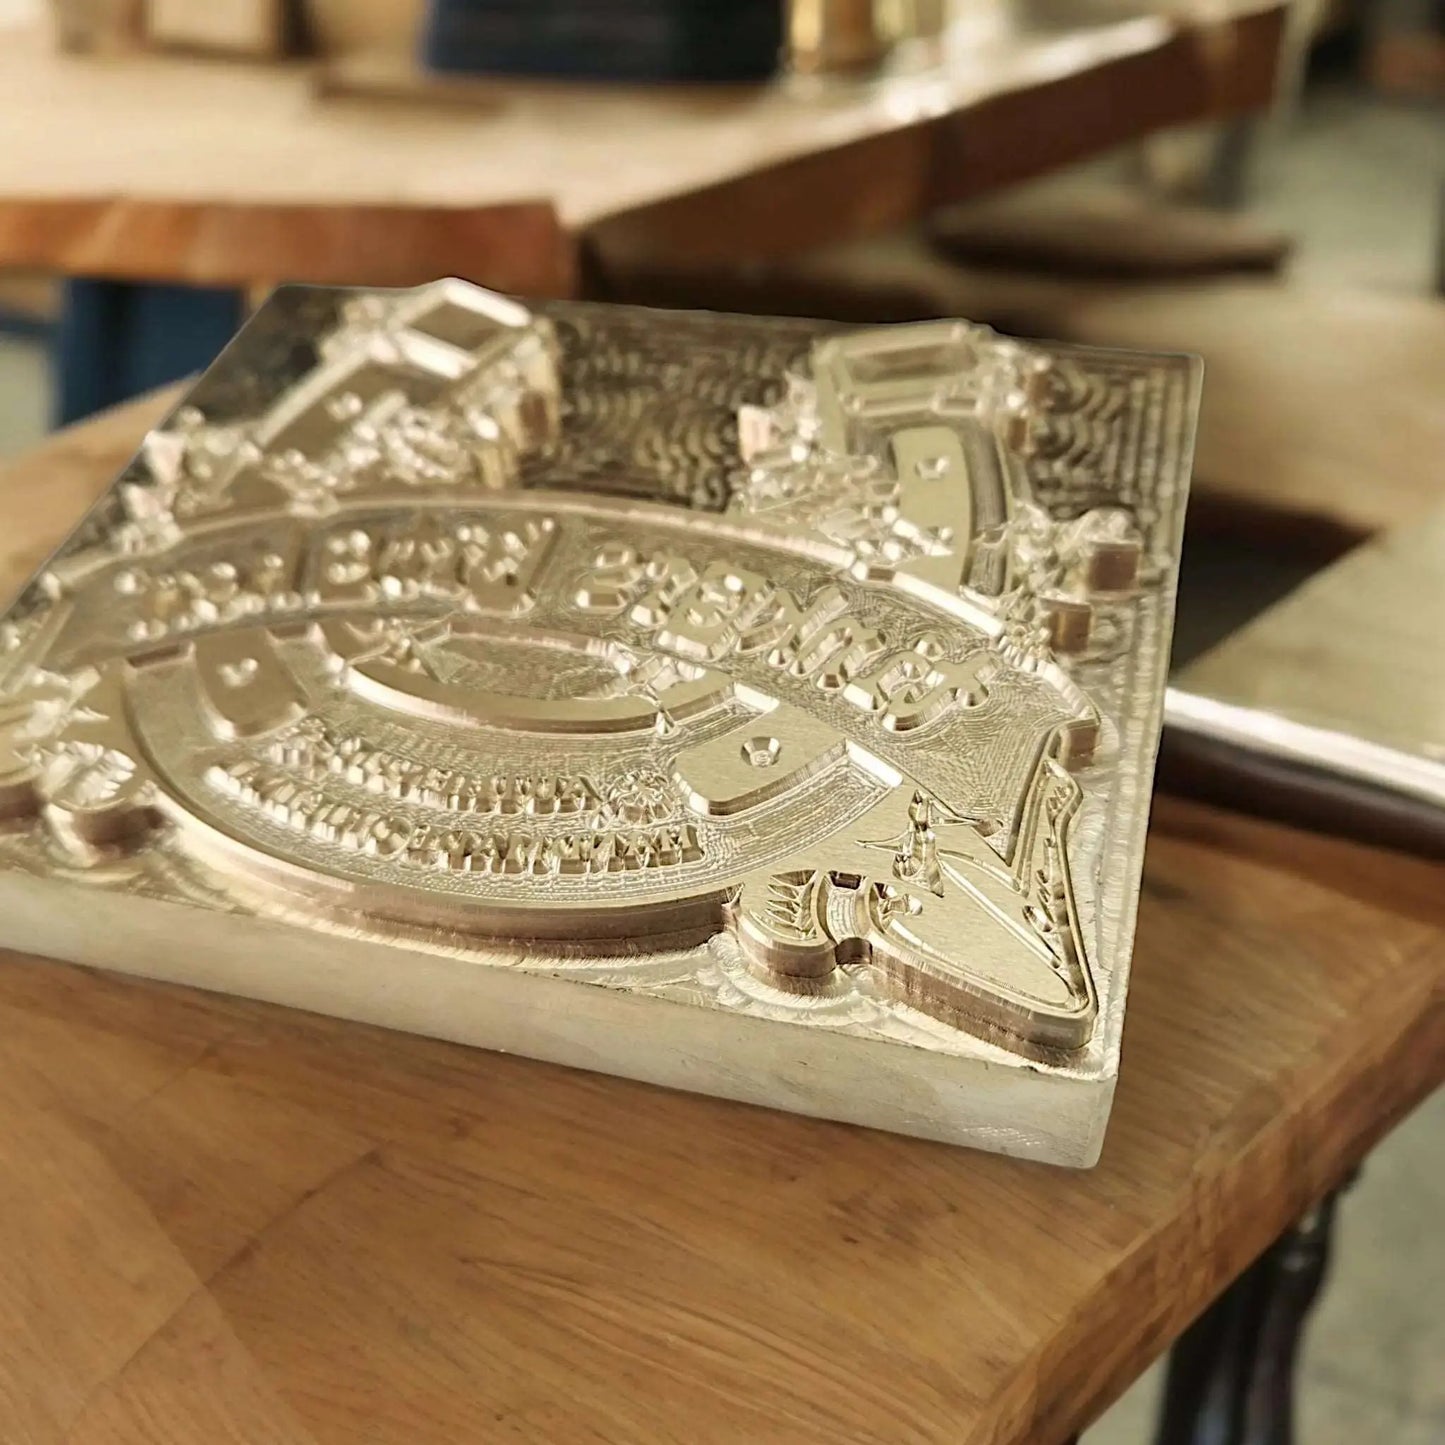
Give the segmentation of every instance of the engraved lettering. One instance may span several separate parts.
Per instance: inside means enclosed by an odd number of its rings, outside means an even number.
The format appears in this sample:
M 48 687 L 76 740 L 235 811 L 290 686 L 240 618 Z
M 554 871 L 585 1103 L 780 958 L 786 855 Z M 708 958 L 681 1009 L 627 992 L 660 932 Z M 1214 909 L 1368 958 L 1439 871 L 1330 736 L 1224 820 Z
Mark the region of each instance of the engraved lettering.
M 443 869 L 499 876 L 593 875 L 676 867 L 701 861 L 705 853 L 695 825 L 687 822 L 645 827 L 571 829 L 555 834 L 520 827 L 473 828 L 458 822 L 440 822 L 328 800 L 324 793 L 252 758 L 209 768 L 206 781 L 217 791 L 268 816 L 275 823 L 366 856 L 372 856 L 412 868 Z
M 492 527 L 480 521 L 423 517 L 397 527 L 358 527 L 328 535 L 320 547 L 316 592 L 322 605 L 363 608 L 377 603 L 406 604 L 421 601 L 448 604 L 472 611 L 516 613 L 533 605 L 531 589 L 550 549 L 556 523 L 550 517 L 528 518 L 513 525 Z
M 851 703 L 874 715 L 884 727 L 894 731 L 907 731 L 927 724 L 951 706 L 975 707 L 982 703 L 988 695 L 987 679 L 997 665 L 989 654 L 981 652 L 960 662 L 942 660 L 943 644 L 934 634 L 923 634 L 906 649 L 890 654 L 875 671 L 848 684 L 843 694 Z
M 259 758 L 246 758 L 228 766 L 228 775 L 254 778 L 269 763 L 322 787 L 335 776 L 373 792 L 427 806 L 461 812 L 504 815 L 561 816 L 593 812 L 601 805 L 597 787 L 581 775 L 522 777 L 477 776 L 461 770 L 447 770 L 387 752 L 353 735 L 339 734 L 321 720 L 309 717 L 294 731 L 265 742 Z
M 827 585 L 806 602 L 755 573 L 716 561 L 700 571 L 683 557 L 663 553 L 645 562 L 629 547 L 599 556 L 574 595 L 606 599 L 611 611 L 626 605 L 625 590 L 634 590 L 628 620 L 653 635 L 655 646 L 710 665 L 725 664 L 729 657 L 758 657 L 765 665 L 837 695 L 893 731 L 907 731 L 926 725 L 953 707 L 976 707 L 987 697 L 989 675 L 999 664 L 985 651 L 961 660 L 949 660 L 944 642 L 930 632 L 899 645 L 852 613 L 847 596 L 838 585 Z

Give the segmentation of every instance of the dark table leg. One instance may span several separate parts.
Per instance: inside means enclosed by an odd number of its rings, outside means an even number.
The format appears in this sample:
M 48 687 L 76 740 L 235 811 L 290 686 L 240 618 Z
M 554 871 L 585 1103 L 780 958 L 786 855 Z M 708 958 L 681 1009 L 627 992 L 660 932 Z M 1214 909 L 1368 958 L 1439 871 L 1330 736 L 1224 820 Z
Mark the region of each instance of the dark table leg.
M 1332 1194 L 1277 1242 L 1229 1288 L 1179 1340 L 1171 1353 L 1155 1445 L 1294 1445 L 1294 1373 L 1303 1327 L 1327 1272 L 1337 1194 Z

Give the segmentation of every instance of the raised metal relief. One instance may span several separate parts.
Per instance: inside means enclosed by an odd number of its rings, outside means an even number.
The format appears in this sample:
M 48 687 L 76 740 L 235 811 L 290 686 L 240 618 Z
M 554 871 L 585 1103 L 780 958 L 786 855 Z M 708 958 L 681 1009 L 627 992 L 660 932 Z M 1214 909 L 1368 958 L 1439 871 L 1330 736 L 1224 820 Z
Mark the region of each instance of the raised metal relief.
M 440 947 L 517 974 L 544 973 L 798 1030 L 1077 1078 L 1111 1079 L 1162 682 L 1195 379 L 1187 363 L 1031 349 L 962 322 L 843 332 L 813 325 L 514 303 L 450 281 L 407 293 L 349 295 L 316 337 L 310 365 L 243 410 L 226 406 L 228 378 L 245 367 L 247 335 L 159 432 L 81 531 L 32 584 L 0 629 L 0 857 L 11 874 L 157 897 L 394 944 L 400 989 L 408 950 Z M 962 1139 L 970 1129 L 784 1096 L 775 1102 Z M 621 1069 L 688 1084 L 654 1067 Z

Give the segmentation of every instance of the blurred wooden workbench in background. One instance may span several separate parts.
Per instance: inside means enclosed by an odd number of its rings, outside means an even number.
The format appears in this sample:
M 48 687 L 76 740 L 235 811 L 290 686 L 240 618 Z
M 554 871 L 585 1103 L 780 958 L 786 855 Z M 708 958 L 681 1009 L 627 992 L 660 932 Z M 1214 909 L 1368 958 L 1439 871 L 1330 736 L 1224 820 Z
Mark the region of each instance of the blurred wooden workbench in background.
M 308 67 L 144 55 L 105 58 L 63 55 L 34 27 L 0 34 L 0 267 L 126 280 L 245 287 L 288 281 L 408 285 L 448 273 L 521 294 L 558 295 L 578 290 L 584 242 L 662 251 L 678 260 L 778 255 L 901 223 L 946 202 L 1046 171 L 1169 125 L 1260 110 L 1271 96 L 1284 6 L 1276 0 L 1221 0 L 1193 18 L 1038 0 L 997 7 L 958 33 L 943 67 L 922 74 L 712 90 L 497 82 L 494 105 L 476 109 L 315 98 Z

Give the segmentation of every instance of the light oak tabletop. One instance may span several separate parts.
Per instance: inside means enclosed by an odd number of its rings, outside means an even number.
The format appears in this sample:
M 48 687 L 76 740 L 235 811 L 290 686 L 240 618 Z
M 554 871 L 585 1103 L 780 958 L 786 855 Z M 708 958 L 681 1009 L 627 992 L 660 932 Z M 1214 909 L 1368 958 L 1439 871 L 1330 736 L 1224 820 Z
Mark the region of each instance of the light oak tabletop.
M 1051 1445 L 1091 1421 L 1254 1256 L 1356 1163 L 1445 1073 L 1445 905 L 1437 866 L 1161 797 L 1149 847 L 1120 1090 L 1101 1165 L 1089 1173 L 1056 1170 L 9 954 L 0 960 L 0 1438 L 18 1445 L 220 1441 L 421 1445 L 457 1441 L 924 1441 Z M 155 398 L 72 430 L 0 472 L 0 588 L 9 591 L 77 519 L 163 408 Z

